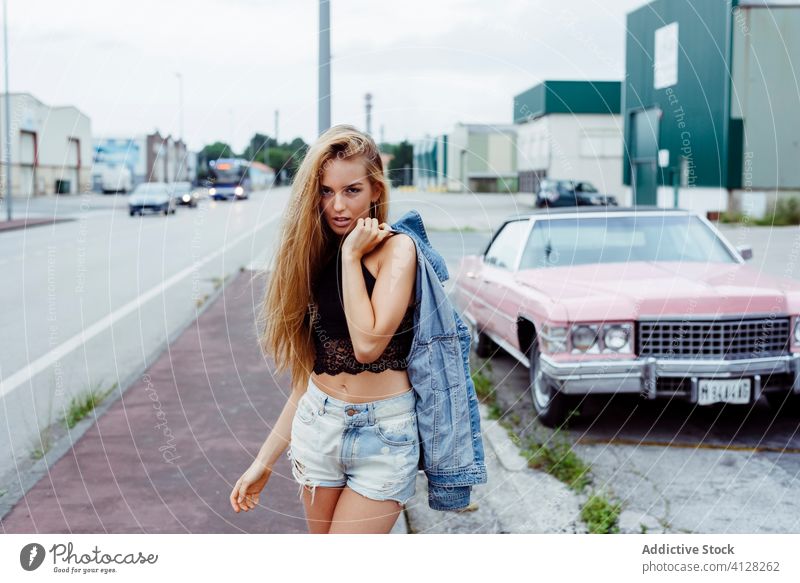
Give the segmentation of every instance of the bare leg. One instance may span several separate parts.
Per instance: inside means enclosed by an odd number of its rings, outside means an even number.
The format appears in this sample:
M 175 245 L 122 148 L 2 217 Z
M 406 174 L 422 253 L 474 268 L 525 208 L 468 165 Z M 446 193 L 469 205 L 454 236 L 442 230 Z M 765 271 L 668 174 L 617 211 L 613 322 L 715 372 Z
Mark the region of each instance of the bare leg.
M 308 526 L 309 534 L 327 534 L 331 524 L 331 520 L 342 490 L 345 486 L 337 487 L 325 487 L 317 486 L 315 491 L 313 504 L 311 504 L 311 491 L 309 487 L 303 486 L 303 502 Z
M 379 534 L 386 534 L 390 532 L 396 521 L 402 507 L 396 500 L 377 501 L 367 498 L 345 486 L 335 507 L 329 534 L 356 533 Z

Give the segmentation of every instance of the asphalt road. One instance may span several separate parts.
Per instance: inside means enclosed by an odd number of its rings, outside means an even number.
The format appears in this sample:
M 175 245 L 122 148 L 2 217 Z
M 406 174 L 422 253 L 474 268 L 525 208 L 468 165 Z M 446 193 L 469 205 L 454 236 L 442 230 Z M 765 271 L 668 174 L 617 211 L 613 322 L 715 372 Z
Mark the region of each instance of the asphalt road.
M 276 189 L 236 203 L 205 203 L 196 209 L 181 208 L 175 216 L 128 217 L 123 197 L 47 198 L 14 208 L 31 216 L 58 216 L 75 220 L 0 234 L 0 300 L 6 308 L 0 311 L 0 413 L 6 431 L 0 434 L 0 477 L 14 472 L 14 458 L 23 459 L 37 446 L 39 431 L 60 416 L 70 397 L 92 387 L 127 386 L 140 371 L 166 350 L 169 341 L 196 318 L 198 304 L 224 280 L 252 262 L 263 262 L 273 249 L 281 214 L 288 198 L 288 189 Z M 602 414 L 575 421 L 569 435 L 580 455 L 592 465 L 596 486 L 610 489 L 630 510 L 656 518 L 668 532 L 800 532 L 796 503 L 800 465 L 797 419 L 775 417 L 762 403 L 751 410 L 690 407 L 682 404 L 617 399 L 596 405 Z M 530 210 L 528 195 L 459 195 L 394 191 L 390 222 L 412 207 L 422 212 L 432 243 L 444 256 L 452 275 L 462 255 L 482 252 L 493 230 L 507 215 Z M 754 266 L 768 273 L 796 281 L 797 228 L 740 228 L 720 226 L 734 244 L 752 244 Z M 527 388 L 527 369 L 500 353 L 493 360 L 493 375 L 501 405 L 520 416 L 519 433 L 544 431 L 535 421 Z

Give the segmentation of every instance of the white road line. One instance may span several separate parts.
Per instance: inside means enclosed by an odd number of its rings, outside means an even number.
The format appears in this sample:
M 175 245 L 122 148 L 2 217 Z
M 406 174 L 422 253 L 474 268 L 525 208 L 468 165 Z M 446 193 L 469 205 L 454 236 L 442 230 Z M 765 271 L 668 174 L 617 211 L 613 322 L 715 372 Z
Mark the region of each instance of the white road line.
M 257 226 L 233 240 L 225 246 L 201 260 L 194 263 L 130 301 L 126 304 L 73 336 L 23 368 L 12 374 L 7 378 L 2 378 L 3 372 L 0 367 L 0 398 L 4 397 L 13 390 L 31 379 L 68 354 L 108 328 L 115 322 L 126 316 L 177 283 L 243 240 L 254 235 L 258 231 L 277 220 L 280 214 Z

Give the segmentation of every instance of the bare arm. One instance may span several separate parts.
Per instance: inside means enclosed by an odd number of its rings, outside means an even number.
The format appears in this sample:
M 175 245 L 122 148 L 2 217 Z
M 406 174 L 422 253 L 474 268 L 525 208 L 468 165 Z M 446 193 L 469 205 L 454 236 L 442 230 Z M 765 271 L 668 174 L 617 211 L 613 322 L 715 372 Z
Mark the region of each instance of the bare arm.
M 416 276 L 416 248 L 413 240 L 406 234 L 391 236 L 383 243 L 376 280 L 371 299 L 368 294 L 361 267 L 361 255 L 354 253 L 342 255 L 342 281 L 345 313 L 356 359 L 362 363 L 373 362 L 383 353 L 402 320 L 408 306 Z
M 299 400 L 303 395 L 308 387 L 304 384 L 299 387 L 294 387 L 275 425 L 260 449 L 253 463 L 270 469 L 271 470 L 278 459 L 284 452 L 290 441 L 292 420 L 295 414 Z

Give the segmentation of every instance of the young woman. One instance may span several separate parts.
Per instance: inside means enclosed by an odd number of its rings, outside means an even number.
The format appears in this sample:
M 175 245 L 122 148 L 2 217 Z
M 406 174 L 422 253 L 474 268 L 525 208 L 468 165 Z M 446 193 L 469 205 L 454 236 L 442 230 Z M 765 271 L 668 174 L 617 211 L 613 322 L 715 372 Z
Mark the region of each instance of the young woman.
M 416 247 L 410 236 L 388 230 L 388 188 L 379 151 L 373 140 L 353 127 L 341 124 L 326 131 L 309 149 L 297 173 L 277 255 L 262 308 L 262 349 L 274 358 L 278 372 L 290 368 L 293 389 L 278 420 L 250 468 L 238 479 L 229 498 L 235 512 L 253 510 L 276 462 L 288 445 L 294 479 L 299 483 L 309 529 L 313 533 L 388 533 L 405 503 L 414 495 L 420 451 L 414 393 L 408 378 L 406 361 L 413 337 L 416 264 Z

